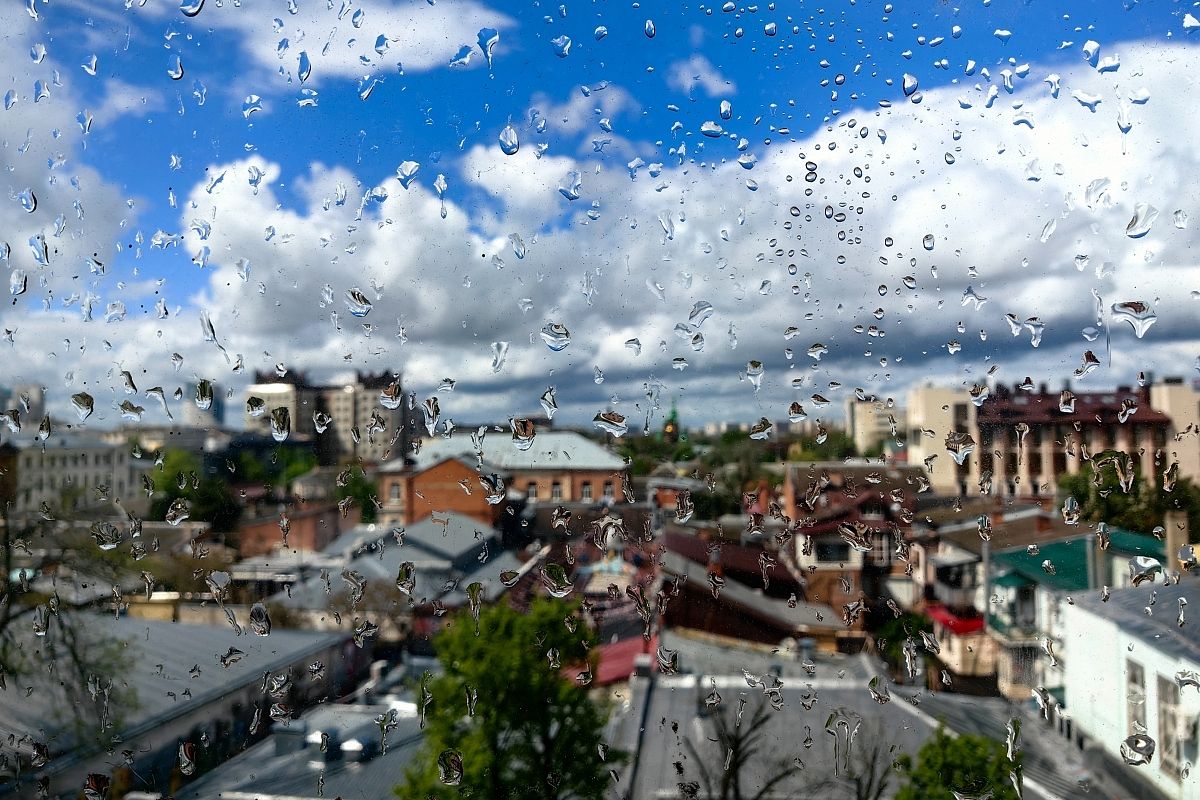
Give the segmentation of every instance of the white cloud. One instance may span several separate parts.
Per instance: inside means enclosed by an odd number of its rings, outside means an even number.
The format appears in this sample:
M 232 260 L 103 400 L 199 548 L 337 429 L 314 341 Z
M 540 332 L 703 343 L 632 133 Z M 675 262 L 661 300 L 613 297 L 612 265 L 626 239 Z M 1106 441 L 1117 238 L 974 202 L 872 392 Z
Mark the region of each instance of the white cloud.
M 296 14 L 280 13 L 277 17 L 236 3 L 208 4 L 192 23 L 179 18 L 181 22 L 235 32 L 253 61 L 270 73 L 281 72 L 298 91 L 300 57 L 303 52 L 311 64 L 311 75 L 305 84 L 315 86 L 334 76 L 339 78 L 394 74 L 401 66 L 405 72 L 418 72 L 447 67 L 463 45 L 474 50 L 469 66 L 473 68 L 485 63 L 477 40 L 480 29 L 490 28 L 503 32 L 512 28 L 512 19 L 473 0 L 432 4 L 415 0 L 361 0 L 351 5 L 320 2 L 298 2 Z M 495 52 L 504 52 L 503 34 Z
M 632 181 L 624 167 L 564 156 L 502 155 L 497 147 L 473 149 L 458 165 L 442 165 L 452 186 L 470 183 L 469 201 L 441 203 L 432 188 L 437 169 L 427 165 L 407 191 L 391 178 L 358 210 L 371 188 L 346 169 L 314 165 L 299 181 L 261 157 L 210 166 L 228 177 L 211 192 L 193 187 L 180 227 L 200 218 L 211 224 L 209 284 L 176 318 L 86 326 L 52 315 L 31 315 L 21 323 L 37 341 L 56 342 L 54 371 L 116 387 L 113 363 L 144 367 L 147 382 L 175 386 L 191 373 L 238 382 L 215 345 L 199 340 L 198 309 L 207 309 L 228 352 L 245 354 L 248 369 L 283 364 L 327 375 L 350 368 L 404 367 L 412 389 L 428 393 L 446 376 L 460 383 L 441 405 L 454 419 L 497 419 L 534 410 L 545 385 L 556 384 L 564 415 L 589 416 L 615 396 L 632 419 L 640 415 L 647 381 L 661 381 L 663 398 L 678 394 L 687 419 L 783 417 L 789 401 L 819 392 L 836 401 L 857 386 L 898 398 L 912 380 L 983 381 L 993 365 L 998 379 L 1061 382 L 1090 348 L 1105 361 L 1104 338 L 1088 343 L 1080 331 L 1095 321 L 1095 290 L 1107 308 L 1116 301 L 1143 300 L 1156 306 L 1160 320 L 1140 343 L 1123 323 L 1111 327 L 1112 362 L 1084 380 L 1083 386 L 1131 383 L 1137 371 L 1188 372 L 1200 348 L 1195 261 L 1200 191 L 1187 177 L 1200 168 L 1200 133 L 1177 122 L 1191 114 L 1189 99 L 1178 91 L 1200 60 L 1194 47 L 1128 43 L 1119 74 L 1100 75 L 1085 64 L 1063 71 L 1063 93 L 1051 99 L 1036 72 L 986 109 L 987 85 L 927 90 L 922 103 L 849 113 L 805 140 L 752 148 L 760 161 L 744 170 L 730 141 L 686 137 L 692 159 L 652 177 L 644 167 Z M 700 351 L 674 329 L 700 300 L 713 305 Z M 1045 342 L 1037 350 L 1009 333 L 1004 313 L 1045 322 Z M 1155 205 L 1161 214 L 1145 238 L 1129 238 L 1125 230 L 1137 202 Z M 373 299 L 372 280 L 383 292 L 365 319 L 350 316 L 343 295 L 356 286 Z M 1145 85 L 1151 101 L 1132 107 L 1129 134 L 1116 128 L 1117 100 Z M 573 333 L 570 348 L 552 354 L 538 335 L 547 322 L 561 322 Z M 766 380 L 758 396 L 739 373 L 751 357 L 766 363 Z M 1106 95 L 1095 116 L 1069 97 L 1068 86 Z M 581 172 L 581 199 L 571 202 L 558 193 L 566 171 Z M 491 367 L 491 342 L 511 342 L 507 363 L 495 374 Z M 22 369 L 43 370 L 44 354 L 34 347 L 16 355 Z M 988 300 L 978 309 L 961 303 L 967 287 Z M 517 258 L 508 237 L 515 232 L 525 241 L 525 258 Z M 818 341 L 830 349 L 819 363 L 805 354 Z M 251 166 L 265 172 L 256 195 L 248 180 Z M 1176 208 L 1192 215 L 1191 227 L 1173 226 Z M 239 258 L 252 265 L 248 283 L 236 274 Z M 1092 189 L 1101 178 L 1109 180 L 1106 203 Z M 203 244 L 193 230 L 185 243 L 190 254 Z M 168 360 L 174 351 L 185 357 L 179 375 Z M 804 179 L 809 160 L 817 165 L 815 181 Z M 676 357 L 687 358 L 686 371 L 671 368 Z M 640 356 L 623 344 L 637 337 Z
M 730 96 L 737 91 L 736 85 L 730 80 L 726 79 L 714 65 L 702 54 L 693 54 L 689 59 L 672 63 L 667 72 L 667 84 L 677 91 L 690 94 L 695 88 L 699 88 L 709 97 Z

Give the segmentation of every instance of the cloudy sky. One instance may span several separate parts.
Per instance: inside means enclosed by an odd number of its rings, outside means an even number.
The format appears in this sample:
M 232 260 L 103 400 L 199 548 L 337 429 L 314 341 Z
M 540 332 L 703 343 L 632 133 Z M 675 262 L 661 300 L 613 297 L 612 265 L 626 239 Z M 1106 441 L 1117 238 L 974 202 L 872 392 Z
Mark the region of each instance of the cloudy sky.
M 0 313 L 2 382 L 45 385 L 52 412 L 70 419 L 69 396 L 84 390 L 97 399 L 86 428 L 119 424 L 121 400 L 145 406 L 144 422 L 167 421 L 145 389 L 210 378 L 232 393 L 235 425 L 253 370 L 284 368 L 329 381 L 356 369 L 399 369 L 420 399 L 455 381 L 439 398 L 445 416 L 471 421 L 532 413 L 552 385 L 565 420 L 580 423 L 606 407 L 644 421 L 650 391 L 665 408 L 676 397 L 685 421 L 782 419 L 794 399 L 819 416 L 812 394 L 839 401 L 856 390 L 899 398 L 917 380 L 965 386 L 988 379 L 1102 387 L 1132 383 L 1140 371 L 1200 378 L 1200 268 L 1196 268 L 1200 152 L 1195 106 L 1200 10 L 1170 2 L 853 4 L 501 3 L 418 0 L 277 0 L 258 2 L 32 0 L 0 6 L 0 157 L 6 189 L 0 222 L 11 300 Z M 1113 305 L 1140 302 L 1156 320 L 1139 338 Z M 569 331 L 568 346 L 551 350 L 542 332 L 553 324 Z M 1089 349 L 1101 364 L 1082 379 L 1073 377 Z M 749 361 L 761 362 L 760 388 L 746 376 Z M 133 375 L 138 394 L 127 396 L 121 370 Z

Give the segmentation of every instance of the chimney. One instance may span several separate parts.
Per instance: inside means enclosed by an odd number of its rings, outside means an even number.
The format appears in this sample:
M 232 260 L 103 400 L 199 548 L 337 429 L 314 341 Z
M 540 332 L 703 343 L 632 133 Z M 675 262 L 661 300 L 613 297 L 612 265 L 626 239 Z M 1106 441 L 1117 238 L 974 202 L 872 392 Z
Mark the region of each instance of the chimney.
M 1178 568 L 1178 556 L 1180 548 L 1190 542 L 1190 534 L 1188 521 L 1186 513 L 1178 511 L 1169 511 L 1164 516 L 1166 563 L 1167 569 Z

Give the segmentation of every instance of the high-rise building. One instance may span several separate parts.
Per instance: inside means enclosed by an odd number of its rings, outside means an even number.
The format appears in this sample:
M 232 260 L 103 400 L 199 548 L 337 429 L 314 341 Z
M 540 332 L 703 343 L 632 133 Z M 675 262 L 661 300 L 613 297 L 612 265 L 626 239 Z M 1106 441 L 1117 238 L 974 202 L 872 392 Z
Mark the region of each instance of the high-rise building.
M 892 400 L 869 397 L 863 401 L 855 397 L 848 397 L 845 402 L 846 432 L 853 439 L 857 453 L 861 456 L 874 449 L 887 440 L 893 440 L 906 429 L 904 409 L 897 408 Z
M 407 401 L 400 389 L 398 376 L 385 371 L 378 373 L 357 373 L 352 381 L 330 385 L 313 385 L 302 373 L 279 377 L 271 373 L 256 373 L 256 383 L 247 388 L 246 430 L 271 435 L 273 418 L 277 426 L 285 415 L 290 424 L 290 436 L 315 439 L 322 460 L 328 462 L 349 459 L 377 462 L 402 457 L 407 451 L 408 434 L 407 427 L 408 414 Z
M 185 385 L 185 393 L 182 412 L 182 421 L 185 426 L 204 428 L 222 428 L 225 422 L 226 404 L 225 390 L 217 384 L 210 382 L 190 382 Z

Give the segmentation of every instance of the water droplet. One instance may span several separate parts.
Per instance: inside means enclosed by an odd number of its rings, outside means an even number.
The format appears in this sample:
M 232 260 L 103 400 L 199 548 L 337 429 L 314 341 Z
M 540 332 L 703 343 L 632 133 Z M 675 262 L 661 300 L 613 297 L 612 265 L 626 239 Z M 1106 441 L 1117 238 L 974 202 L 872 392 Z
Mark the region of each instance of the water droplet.
M 85 392 L 80 392 L 72 395 L 71 400 L 72 405 L 80 420 L 85 420 L 94 412 L 94 400 L 92 396 Z
M 902 79 L 902 89 L 905 96 L 908 97 L 912 96 L 916 91 L 918 87 L 918 79 L 914 76 L 908 73 L 904 73 Z
M 477 43 L 485 58 L 489 71 L 493 66 L 494 50 L 499 41 L 500 37 L 499 32 L 495 29 L 486 27 L 479 30 L 477 36 Z
M 302 51 L 299 55 L 298 60 L 298 79 L 303 84 L 310 77 L 312 69 L 311 61 L 306 51 Z
M 205 4 L 205 0 L 182 0 L 180 6 L 181 13 L 190 18 L 195 17 L 201 12 Z
M 509 122 L 502 130 L 499 135 L 498 140 L 500 148 L 505 155 L 511 156 L 516 154 L 519 149 L 519 139 L 517 131 L 513 125 Z
M 270 428 L 273 439 L 278 442 L 282 442 L 286 440 L 290 434 L 290 413 L 289 408 L 281 406 L 271 410 L 270 417 Z
M 567 58 L 569 54 L 572 44 L 570 37 L 565 35 L 561 35 L 551 40 L 551 45 L 553 46 L 555 54 L 560 58 Z
M 1155 741 L 1146 734 L 1135 734 L 1126 738 L 1120 746 L 1120 752 L 1125 763 L 1131 766 L 1141 766 L 1151 763 L 1156 745 Z
M 177 526 L 190 517 L 190 504 L 183 498 L 176 498 L 170 505 L 164 516 L 165 521 L 173 526 Z
M 602 411 L 597 413 L 593 420 L 595 426 L 616 437 L 621 437 L 628 431 L 628 427 L 625 416 L 613 410 Z
M 653 20 L 647 19 L 644 24 L 644 33 L 647 38 L 654 38 L 656 34 L 656 29 Z
M 975 449 L 975 442 L 973 438 L 969 433 L 958 431 L 953 431 L 948 434 L 945 440 L 945 448 L 954 460 L 957 465 L 962 465 Z
M 266 637 L 271 633 L 272 625 L 268 610 L 264 604 L 260 602 L 253 605 L 250 610 L 249 617 L 249 623 L 251 630 L 257 635 Z
M 923 237 L 922 244 L 926 251 L 933 251 L 935 247 L 935 237 L 931 234 L 927 234 Z
M 1146 235 L 1150 230 L 1159 213 L 1156 208 L 1146 203 L 1137 203 L 1132 217 L 1126 227 L 1126 235 L 1130 238 L 1140 238 Z
M 437 761 L 440 781 L 445 785 L 456 786 L 461 783 L 463 776 L 463 756 L 458 750 L 447 749 L 440 754 Z
M 570 334 L 567 328 L 563 325 L 559 323 L 549 323 L 541 329 L 541 337 L 551 351 L 558 352 L 563 350 L 570 344 L 571 340 Z
M 358 288 L 356 287 L 351 289 L 347 290 L 345 300 L 350 313 L 355 317 L 361 318 L 366 316 L 371 310 L 373 305 L 370 299 Z
M 1153 307 L 1142 301 L 1127 301 L 1114 304 L 1111 308 L 1115 320 L 1127 322 L 1131 325 L 1137 338 L 1142 338 L 1148 330 L 1158 319 Z
M 397 176 L 403 188 L 407 189 L 415 178 L 420 168 L 419 163 L 411 160 L 405 160 L 397 169 Z

